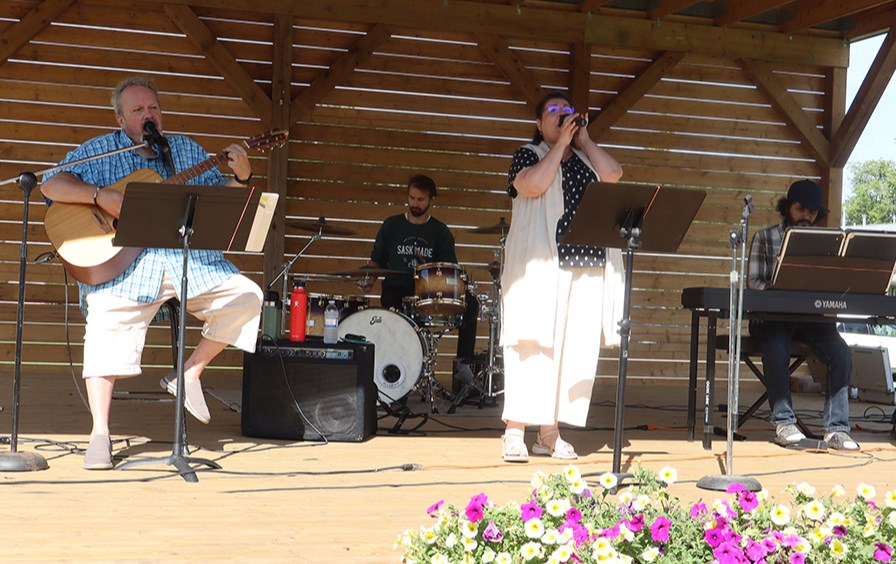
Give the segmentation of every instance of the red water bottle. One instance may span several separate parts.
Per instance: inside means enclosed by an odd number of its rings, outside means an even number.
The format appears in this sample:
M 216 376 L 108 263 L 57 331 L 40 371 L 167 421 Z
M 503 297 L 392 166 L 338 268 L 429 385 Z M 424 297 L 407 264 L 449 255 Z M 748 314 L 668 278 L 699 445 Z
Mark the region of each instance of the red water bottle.
M 289 340 L 295 342 L 304 342 L 306 337 L 307 309 L 307 295 L 304 286 L 304 282 L 298 281 L 291 294 L 290 301 L 290 325 Z

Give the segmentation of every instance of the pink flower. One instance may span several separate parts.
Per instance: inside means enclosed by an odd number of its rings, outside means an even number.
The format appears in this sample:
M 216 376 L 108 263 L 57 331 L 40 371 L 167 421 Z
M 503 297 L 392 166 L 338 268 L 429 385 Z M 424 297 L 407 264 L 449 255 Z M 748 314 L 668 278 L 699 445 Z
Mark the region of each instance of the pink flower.
M 650 527 L 651 535 L 652 539 L 657 542 L 667 542 L 669 539 L 669 535 L 672 523 L 672 521 L 663 516 L 659 516 Z
M 704 503 L 699 503 L 691 507 L 690 513 L 690 518 L 695 519 L 709 514 L 707 507 Z
M 579 523 L 582 518 L 582 514 L 577 508 L 573 507 L 567 511 L 566 516 L 566 522 L 571 523 Z
M 790 555 L 789 560 L 790 564 L 804 564 L 806 556 L 802 553 L 797 552 Z
M 533 500 L 528 503 L 521 506 L 521 517 L 525 523 L 526 522 L 534 518 L 540 518 L 543 513 L 543 509 L 539 507 L 537 503 Z
M 483 492 L 477 495 L 472 497 L 465 510 L 465 514 L 470 522 L 475 523 L 483 518 L 483 507 L 486 502 L 487 504 L 487 497 Z
M 437 511 L 444 504 L 444 500 L 440 500 L 434 504 L 427 509 L 427 514 L 431 515 Z
M 890 562 L 892 559 L 892 548 L 886 544 L 881 542 L 875 544 L 876 548 L 873 555 L 873 556 L 876 561 L 883 562 Z
M 645 524 L 644 518 L 643 514 L 639 514 L 631 518 L 628 522 L 627 528 L 635 533 L 639 533 L 643 528 Z
M 735 543 L 729 542 L 725 542 L 714 549 L 713 554 L 719 564 L 739 564 L 746 561 L 744 554 Z
M 495 521 L 490 521 L 483 532 L 482 538 L 486 541 L 491 542 L 497 542 L 502 540 L 503 536 L 502 532 L 498 529 L 494 522 Z
M 759 504 L 758 499 L 755 493 L 750 491 L 743 491 L 739 496 L 739 502 L 742 509 L 746 512 L 750 512 L 756 508 Z

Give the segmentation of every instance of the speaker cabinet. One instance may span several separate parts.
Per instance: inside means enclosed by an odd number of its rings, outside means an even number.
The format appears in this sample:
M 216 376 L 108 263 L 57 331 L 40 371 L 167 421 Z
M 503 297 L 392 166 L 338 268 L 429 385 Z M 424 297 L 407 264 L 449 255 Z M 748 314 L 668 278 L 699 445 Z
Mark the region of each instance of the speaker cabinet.
M 310 340 L 302 343 L 282 341 L 276 346 L 266 344 L 258 348 L 254 354 L 244 354 L 241 419 L 241 428 L 244 435 L 254 437 L 299 440 L 322 440 L 322 436 L 330 441 L 345 442 L 361 442 L 376 432 L 375 391 L 373 380 L 374 345 L 370 344 L 341 343 L 329 344 Z

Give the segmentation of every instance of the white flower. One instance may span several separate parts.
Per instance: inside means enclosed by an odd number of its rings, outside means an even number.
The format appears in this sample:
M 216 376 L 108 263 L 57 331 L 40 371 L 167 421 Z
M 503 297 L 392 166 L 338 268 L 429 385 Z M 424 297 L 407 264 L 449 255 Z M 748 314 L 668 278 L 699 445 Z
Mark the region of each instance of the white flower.
M 533 489 L 538 489 L 542 486 L 547 475 L 541 471 L 536 471 L 530 483 Z
M 445 545 L 448 548 L 453 548 L 457 543 L 457 536 L 454 534 L 456 533 L 452 533 L 446 538 Z
M 783 526 L 790 522 L 790 510 L 785 506 L 778 504 L 771 510 L 770 514 L 770 518 L 772 522 L 779 526 Z
M 430 545 L 436 542 L 437 538 L 438 538 L 436 532 L 432 529 L 426 529 L 422 531 L 421 535 L 425 543 Z
M 893 528 L 896 528 L 896 511 L 890 512 L 890 513 L 888 517 L 888 520 L 890 524 Z
M 634 495 L 631 490 L 627 489 L 622 491 L 617 495 L 617 499 L 619 500 L 620 504 L 626 506 L 630 504 L 634 499 Z
M 799 540 L 793 547 L 796 551 L 804 554 L 808 554 L 811 550 L 811 544 L 804 538 L 800 537 Z
M 478 533 L 478 525 L 467 520 L 462 520 L 460 526 L 461 534 L 466 538 L 471 539 L 476 537 Z
M 556 528 L 552 528 L 547 530 L 540 540 L 543 544 L 548 545 L 553 545 L 558 543 L 559 533 Z
M 574 493 L 578 495 L 583 493 L 587 487 L 587 482 L 580 477 L 576 479 L 569 482 L 570 490 Z
M 564 563 L 569 561 L 572 556 L 574 552 L 573 548 L 567 545 L 562 545 L 557 548 L 552 554 L 553 558 L 554 556 L 558 562 Z
M 648 547 L 643 553 L 642 551 L 641 557 L 644 561 L 648 562 L 652 562 L 658 557 L 660 553 L 658 547 Z
M 488 564 L 495 561 L 497 555 L 491 548 L 487 548 L 481 556 L 481 561 L 486 564 Z
M 860 483 L 856 488 L 857 495 L 862 498 L 867 500 L 875 498 L 876 492 L 874 487 L 870 485 L 864 483 Z
M 892 508 L 896 508 L 896 490 L 888 490 L 885 494 L 885 503 L 887 507 Z
M 667 466 L 662 468 L 659 472 L 658 478 L 668 485 L 672 485 L 676 482 L 678 477 L 675 469 Z
M 608 538 L 603 537 L 599 537 L 593 542 L 592 547 L 592 552 L 596 558 L 602 558 L 608 556 L 613 552 L 613 548 Z
M 730 507 L 726 501 L 716 498 L 713 502 L 711 506 L 713 510 L 717 513 L 721 515 L 726 515 Z
M 472 552 L 479 545 L 475 538 L 470 538 L 464 537 L 462 540 L 463 548 L 468 552 Z
M 638 511 L 643 511 L 645 507 L 649 504 L 650 500 L 649 496 L 641 494 L 636 497 L 632 505 L 633 508 Z
M 801 482 L 796 485 L 797 491 L 807 496 L 814 496 L 816 489 L 809 484 L 805 482 Z
M 572 482 L 581 478 L 581 474 L 579 470 L 576 466 L 572 465 L 566 465 L 562 471 L 568 482 L 572 483 Z
M 551 516 L 558 517 L 564 516 L 571 507 L 571 503 L 567 499 L 553 499 L 548 502 L 545 509 Z
M 847 526 L 847 527 L 853 523 L 852 519 L 847 517 L 841 513 L 837 512 L 833 512 L 829 518 L 829 522 L 832 527 L 838 525 Z
M 809 540 L 815 544 L 819 544 L 823 542 L 825 537 L 820 528 L 816 527 L 811 531 L 807 534 Z
M 450 560 L 444 555 L 439 553 L 433 556 L 430 560 L 431 564 L 450 564 Z
M 763 488 L 763 489 L 756 493 L 757 499 L 758 501 L 762 502 L 768 499 L 769 498 L 769 494 L 768 490 L 767 490 Z
M 524 528 L 526 536 L 533 539 L 539 539 L 543 536 L 544 532 L 544 527 L 541 518 L 532 518 L 524 524 Z
M 863 529 L 863 536 L 866 538 L 870 537 L 876 534 L 878 528 L 872 523 L 866 523 Z
M 496 564 L 512 564 L 512 556 L 507 552 L 499 552 L 495 560 Z
M 573 536 L 573 532 L 572 528 L 565 528 L 560 534 L 557 541 L 560 544 L 564 544 L 564 545 L 568 543 L 572 540 Z
M 543 555 L 544 551 L 543 546 L 536 542 L 530 542 L 523 545 L 520 550 L 520 553 L 524 560 L 525 561 L 529 561 L 535 558 L 539 558 Z
M 625 524 L 620 526 L 619 532 L 620 530 L 619 537 L 628 542 L 632 542 L 634 538 L 634 532 L 630 530 Z
M 599 476 L 599 483 L 606 489 L 612 489 L 616 487 L 618 482 L 617 477 L 613 474 L 608 472 Z
M 845 558 L 848 552 L 848 548 L 839 538 L 835 537 L 831 541 L 829 547 L 830 554 L 835 558 L 841 560 Z
M 807 518 L 814 520 L 820 520 L 824 518 L 825 510 L 824 506 L 819 500 L 813 500 L 803 506 L 803 511 Z

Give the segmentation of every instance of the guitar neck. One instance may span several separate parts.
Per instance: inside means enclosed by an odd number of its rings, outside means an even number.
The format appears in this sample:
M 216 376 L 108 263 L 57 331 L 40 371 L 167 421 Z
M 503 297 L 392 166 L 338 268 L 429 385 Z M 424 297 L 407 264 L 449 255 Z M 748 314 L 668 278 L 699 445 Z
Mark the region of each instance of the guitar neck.
M 164 180 L 164 183 L 177 184 L 183 184 L 214 168 L 223 163 L 227 162 L 228 158 L 225 151 L 221 151 L 213 156 L 179 173 Z

